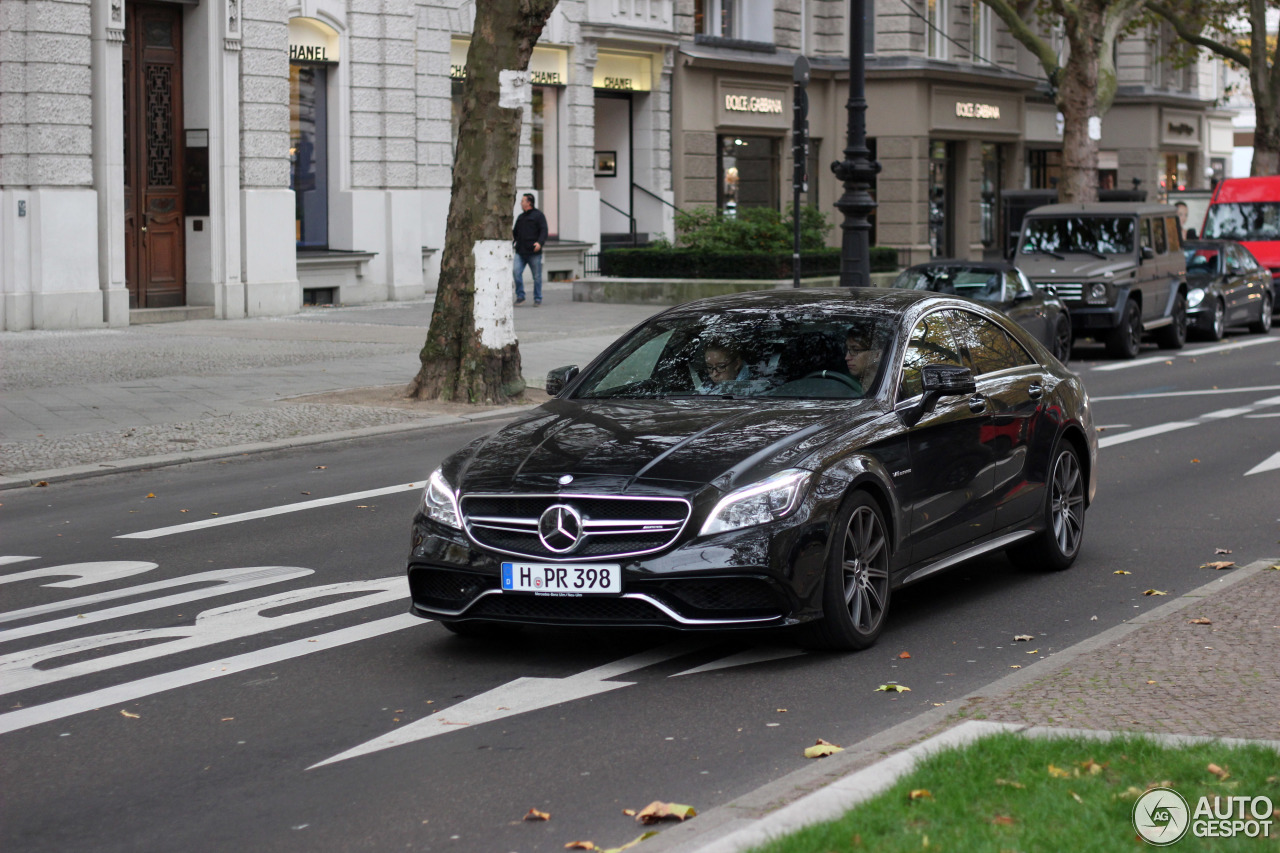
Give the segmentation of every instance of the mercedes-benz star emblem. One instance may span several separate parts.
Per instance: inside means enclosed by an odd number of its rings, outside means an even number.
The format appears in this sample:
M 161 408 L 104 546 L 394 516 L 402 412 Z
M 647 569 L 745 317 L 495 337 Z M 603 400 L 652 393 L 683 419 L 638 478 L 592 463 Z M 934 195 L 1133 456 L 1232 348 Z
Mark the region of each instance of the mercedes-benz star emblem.
M 577 546 L 582 536 L 583 528 L 583 521 L 578 511 L 572 507 L 564 504 L 556 504 L 547 508 L 540 517 L 538 527 L 539 539 L 546 548 L 555 553 L 567 553 Z

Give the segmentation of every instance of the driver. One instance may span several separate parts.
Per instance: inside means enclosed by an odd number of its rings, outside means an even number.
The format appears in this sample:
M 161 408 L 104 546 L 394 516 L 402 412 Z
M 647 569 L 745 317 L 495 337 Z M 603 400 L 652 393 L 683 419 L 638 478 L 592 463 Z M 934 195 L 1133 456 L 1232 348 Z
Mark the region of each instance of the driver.
M 707 345 L 704 351 L 704 363 L 709 378 L 702 388 L 703 393 L 715 393 L 718 386 L 728 382 L 748 379 L 748 368 L 736 347 L 726 342 L 714 342 Z
M 859 392 L 865 394 L 865 389 L 869 388 L 877 372 L 881 356 L 880 350 L 875 346 L 873 328 L 870 323 L 852 325 L 847 332 L 845 342 L 845 362 L 850 374 L 859 385 Z

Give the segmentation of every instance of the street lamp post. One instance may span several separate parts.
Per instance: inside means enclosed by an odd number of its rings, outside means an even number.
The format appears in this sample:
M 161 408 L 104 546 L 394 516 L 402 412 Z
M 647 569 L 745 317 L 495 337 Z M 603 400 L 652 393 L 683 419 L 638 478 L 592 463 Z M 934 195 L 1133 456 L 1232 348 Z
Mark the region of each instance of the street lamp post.
M 866 145 L 865 52 L 865 0 L 850 0 L 850 36 L 849 47 L 850 61 L 847 146 L 844 150 L 845 160 L 832 163 L 832 171 L 844 184 L 845 192 L 834 205 L 843 213 L 840 285 L 846 287 L 871 287 L 869 252 L 871 227 L 868 217 L 878 206 L 870 194 L 871 184 L 881 167 L 879 163 L 870 160 L 870 152 Z

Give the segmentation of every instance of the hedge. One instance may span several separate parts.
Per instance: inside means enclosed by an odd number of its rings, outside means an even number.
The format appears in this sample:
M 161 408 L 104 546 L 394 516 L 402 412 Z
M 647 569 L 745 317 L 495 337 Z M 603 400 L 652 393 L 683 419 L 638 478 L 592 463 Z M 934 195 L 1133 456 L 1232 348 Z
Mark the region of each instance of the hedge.
M 744 252 L 713 252 L 685 249 L 648 248 L 644 249 L 609 249 L 600 253 L 600 273 L 604 276 L 627 278 L 724 279 L 769 280 L 787 279 L 793 276 L 791 253 Z M 806 277 L 839 275 L 840 270 L 840 249 L 824 249 L 801 253 L 801 275 Z M 871 272 L 893 271 L 897 269 L 897 249 L 878 246 L 870 249 Z

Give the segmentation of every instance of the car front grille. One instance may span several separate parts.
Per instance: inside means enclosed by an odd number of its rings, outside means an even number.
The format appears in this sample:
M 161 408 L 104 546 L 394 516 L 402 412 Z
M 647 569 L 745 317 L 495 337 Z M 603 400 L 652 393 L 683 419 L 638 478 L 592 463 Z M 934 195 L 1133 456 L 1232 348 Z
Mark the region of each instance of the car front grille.
M 1061 301 L 1081 301 L 1084 297 L 1084 286 L 1080 283 L 1040 283 L 1040 288 L 1055 294 Z
M 652 553 L 667 547 L 675 541 L 689 519 L 690 503 L 682 498 L 608 496 L 574 494 L 492 495 L 463 495 L 460 502 L 466 532 L 477 545 L 506 554 L 560 562 L 624 557 Z M 539 534 L 539 523 L 546 511 L 558 505 L 567 507 L 581 519 L 580 535 L 573 546 L 558 551 L 547 548 Z

